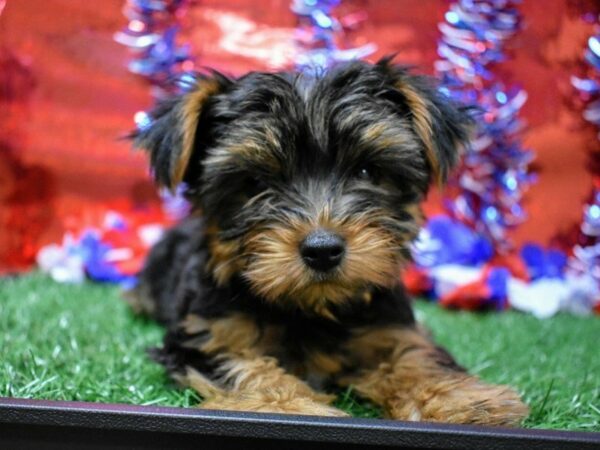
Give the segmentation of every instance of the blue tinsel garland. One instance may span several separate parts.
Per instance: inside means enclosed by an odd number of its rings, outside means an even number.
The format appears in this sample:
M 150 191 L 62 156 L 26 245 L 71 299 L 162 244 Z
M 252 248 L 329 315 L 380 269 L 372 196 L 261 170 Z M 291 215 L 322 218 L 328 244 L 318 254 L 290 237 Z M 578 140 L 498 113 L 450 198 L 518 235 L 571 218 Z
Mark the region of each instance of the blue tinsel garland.
M 521 132 L 524 124 L 519 118 L 519 113 L 527 98 L 526 92 L 514 86 L 506 86 L 491 72 L 494 65 L 505 60 L 504 44 L 519 30 L 521 18 L 516 6 L 519 2 L 515 0 L 460 0 L 453 2 L 445 15 L 445 21 L 439 25 L 442 36 L 438 44 L 439 59 L 434 66 L 442 81 L 443 92 L 461 103 L 477 105 L 479 112 L 476 116 L 476 134 L 464 158 L 459 176 L 456 182 L 460 193 L 447 205 L 453 216 L 493 241 L 497 250 L 502 251 L 510 248 L 507 231 L 524 221 L 526 215 L 521 203 L 524 192 L 533 180 L 527 168 L 534 157 L 531 151 L 523 148 L 521 144 Z

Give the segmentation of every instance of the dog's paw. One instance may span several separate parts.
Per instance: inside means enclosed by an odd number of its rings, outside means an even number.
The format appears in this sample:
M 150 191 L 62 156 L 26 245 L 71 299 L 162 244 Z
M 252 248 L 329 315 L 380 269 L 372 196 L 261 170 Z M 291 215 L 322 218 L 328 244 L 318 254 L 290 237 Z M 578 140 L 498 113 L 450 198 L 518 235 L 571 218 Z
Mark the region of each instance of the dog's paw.
M 198 407 L 205 409 L 242 411 L 307 415 L 344 417 L 349 415 L 329 404 L 335 397 L 331 395 L 313 392 L 308 389 L 303 389 L 302 385 L 296 386 L 292 384 L 284 386 L 245 391 L 232 391 L 221 388 L 198 372 L 188 367 L 186 375 L 179 378 L 180 382 L 196 390 L 205 399 Z
M 307 397 L 291 395 L 289 391 L 268 390 L 270 391 L 245 393 L 236 392 L 225 395 L 219 395 L 204 401 L 199 406 L 204 409 L 230 410 L 272 413 L 343 417 L 349 415 L 344 412 L 334 407 Z
M 461 379 L 445 380 L 422 388 L 407 395 L 401 395 L 391 401 L 389 411 L 392 417 L 399 420 L 422 421 L 427 421 L 498 426 L 518 426 L 528 414 L 528 408 L 513 389 L 503 386 L 490 385 L 482 382 L 474 377 L 468 377 Z

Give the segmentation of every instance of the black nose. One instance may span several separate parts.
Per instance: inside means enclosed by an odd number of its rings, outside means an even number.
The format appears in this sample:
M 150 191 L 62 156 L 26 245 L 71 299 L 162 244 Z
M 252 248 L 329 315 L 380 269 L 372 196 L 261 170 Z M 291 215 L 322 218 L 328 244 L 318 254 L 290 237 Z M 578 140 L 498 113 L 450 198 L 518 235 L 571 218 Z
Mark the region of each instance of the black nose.
M 304 239 L 300 245 L 300 252 L 303 259 L 308 266 L 315 270 L 324 272 L 332 269 L 341 263 L 345 250 L 345 245 L 343 240 L 340 236 L 333 232 L 321 229 L 312 232 Z

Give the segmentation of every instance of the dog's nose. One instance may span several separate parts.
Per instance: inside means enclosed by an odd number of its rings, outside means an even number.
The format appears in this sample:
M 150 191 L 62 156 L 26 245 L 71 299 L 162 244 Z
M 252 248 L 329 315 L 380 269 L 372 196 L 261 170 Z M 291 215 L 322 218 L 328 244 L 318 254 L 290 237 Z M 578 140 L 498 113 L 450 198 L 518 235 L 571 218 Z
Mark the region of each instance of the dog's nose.
M 324 272 L 332 269 L 339 265 L 344 255 L 345 249 L 345 244 L 343 239 L 338 234 L 326 230 L 320 229 L 312 232 L 304 239 L 300 245 L 300 253 L 305 263 L 310 267 L 315 270 Z

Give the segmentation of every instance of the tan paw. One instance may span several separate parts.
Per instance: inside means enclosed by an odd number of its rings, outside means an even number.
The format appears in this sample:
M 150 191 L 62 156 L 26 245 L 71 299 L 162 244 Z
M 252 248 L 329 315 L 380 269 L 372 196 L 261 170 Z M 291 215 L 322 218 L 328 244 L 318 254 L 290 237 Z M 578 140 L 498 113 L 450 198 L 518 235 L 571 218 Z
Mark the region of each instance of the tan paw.
M 224 396 L 220 395 L 207 400 L 199 405 L 202 409 L 211 409 L 245 411 L 271 413 L 298 414 L 303 415 L 330 416 L 342 417 L 349 415 L 344 412 L 327 404 L 319 402 L 307 397 L 294 396 L 287 392 L 269 391 L 265 392 L 241 393 L 231 393 Z
M 240 391 L 229 391 L 221 388 L 200 373 L 192 369 L 188 369 L 187 374 L 179 379 L 182 384 L 189 386 L 196 390 L 205 399 L 198 407 L 205 409 L 244 411 L 324 416 L 334 416 L 341 417 L 349 415 L 329 404 L 335 397 L 331 395 L 316 392 L 312 392 L 303 385 L 288 385 L 275 388 L 268 388 Z
M 423 387 L 418 391 L 414 391 L 409 395 L 401 395 L 390 402 L 389 414 L 395 419 L 417 421 L 427 421 L 498 426 L 518 426 L 528 413 L 528 408 L 521 400 L 518 394 L 513 390 L 505 386 L 488 385 L 473 377 L 467 377 L 463 379 L 447 380 Z

